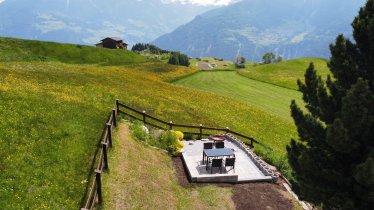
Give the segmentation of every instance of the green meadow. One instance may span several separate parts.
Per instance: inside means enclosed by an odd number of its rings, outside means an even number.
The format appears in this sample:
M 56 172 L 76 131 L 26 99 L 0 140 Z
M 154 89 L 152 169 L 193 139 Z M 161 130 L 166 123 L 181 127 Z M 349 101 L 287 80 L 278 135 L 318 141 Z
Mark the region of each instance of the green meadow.
M 252 79 L 269 83 L 274 84 L 279 86 L 296 90 L 298 89 L 297 83 L 297 79 L 304 79 L 304 75 L 306 70 L 311 62 L 313 62 L 318 73 L 325 80 L 330 73 L 325 59 L 315 58 L 301 58 L 297 59 L 285 61 L 279 63 L 262 65 L 247 63 L 245 69 L 238 71 L 240 74 L 251 79 Z
M 257 107 L 270 115 L 274 115 L 288 121 L 292 121 L 290 114 L 290 107 L 291 100 L 295 100 L 300 104 L 302 104 L 301 93 L 297 91 L 258 81 L 246 78 L 240 75 L 235 71 L 214 71 L 210 72 L 204 71 L 206 72 L 200 72 L 176 81 L 174 83 L 182 86 L 195 88 L 225 96 Z M 212 103 L 214 103 L 214 98 Z
M 89 175 L 92 171 L 91 164 L 106 117 L 113 106 L 114 100 L 118 99 L 133 107 L 165 120 L 187 124 L 203 124 L 209 126 L 229 127 L 233 130 L 252 136 L 257 140 L 272 148 L 267 152 L 277 156 L 284 155 L 286 146 L 292 138 L 296 138 L 297 133 L 293 122 L 262 107 L 228 97 L 224 95 L 176 85 L 170 82 L 194 73 L 196 69 L 168 65 L 161 62 L 148 61 L 136 54 L 120 50 L 110 51 L 93 47 L 51 43 L 4 38 L 0 38 L 0 115 L 0 176 L 0 205 L 2 209 L 79 209 L 83 201 Z M 257 150 L 262 149 L 258 145 Z

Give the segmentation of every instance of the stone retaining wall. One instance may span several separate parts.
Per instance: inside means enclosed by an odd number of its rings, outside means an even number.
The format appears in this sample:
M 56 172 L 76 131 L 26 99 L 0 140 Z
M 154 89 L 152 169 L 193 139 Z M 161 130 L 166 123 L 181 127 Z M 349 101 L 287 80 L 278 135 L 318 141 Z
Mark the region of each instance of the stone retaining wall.
M 271 176 L 273 180 L 273 182 L 276 182 L 278 180 L 279 176 L 279 174 L 272 171 L 267 163 L 261 159 L 244 143 L 241 140 L 234 136 L 230 134 L 223 134 L 227 141 L 228 140 L 234 143 L 235 144 L 244 151 L 248 156 L 256 165 L 265 176 Z

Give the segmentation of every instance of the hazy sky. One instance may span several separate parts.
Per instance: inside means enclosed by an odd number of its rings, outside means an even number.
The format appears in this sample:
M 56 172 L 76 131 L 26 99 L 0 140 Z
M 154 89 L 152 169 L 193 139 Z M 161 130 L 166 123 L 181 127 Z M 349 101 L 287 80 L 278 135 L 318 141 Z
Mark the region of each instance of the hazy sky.
M 227 5 L 235 0 L 161 0 L 161 1 L 166 3 L 179 2 L 183 4 L 187 4 L 188 3 L 192 4 L 205 5 Z
M 227 5 L 236 0 L 160 0 L 161 2 L 168 3 L 176 3 L 178 2 L 184 4 L 188 4 L 205 5 Z M 0 0 L 0 4 L 5 1 L 6 0 Z M 67 4 L 69 4 L 69 0 L 65 0 L 67 1 Z M 137 0 L 140 1 L 142 0 Z

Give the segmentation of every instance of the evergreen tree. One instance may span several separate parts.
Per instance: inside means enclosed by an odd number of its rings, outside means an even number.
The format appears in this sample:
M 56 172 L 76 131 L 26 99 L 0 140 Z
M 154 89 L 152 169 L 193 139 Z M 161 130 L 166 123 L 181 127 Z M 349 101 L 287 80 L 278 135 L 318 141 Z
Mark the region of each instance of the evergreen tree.
M 262 60 L 263 58 L 263 63 L 266 64 L 274 63 L 275 62 L 276 56 L 273 52 L 268 52 L 264 54 Z
M 169 59 L 168 63 L 171 64 L 176 65 L 187 66 L 187 68 L 190 64 L 188 56 L 179 52 L 172 52 Z
M 148 52 L 152 54 L 159 54 L 170 53 L 169 51 L 160 49 L 160 48 L 154 45 L 150 44 L 137 43 L 132 47 L 132 51 L 137 52 Z
M 374 0 L 368 0 L 365 7 L 361 8 L 358 15 L 352 23 L 355 44 L 342 35 L 338 36 L 334 45 L 330 45 L 331 57 L 328 65 L 335 79 L 328 77 L 326 83 L 318 76 L 313 64 L 310 65 L 305 74 L 305 82 L 298 81 L 299 88 L 302 93 L 308 112 L 304 113 L 293 100 L 291 104 L 291 113 L 297 127 L 300 141 L 291 140 L 290 144 L 287 148 L 289 162 L 293 170 L 293 188 L 299 194 L 301 198 L 323 206 L 327 209 L 371 209 L 374 205 L 374 92 L 373 88 L 374 62 Z
M 238 57 L 236 62 L 235 63 L 235 67 L 238 68 L 245 68 L 245 64 L 246 60 L 244 57 Z

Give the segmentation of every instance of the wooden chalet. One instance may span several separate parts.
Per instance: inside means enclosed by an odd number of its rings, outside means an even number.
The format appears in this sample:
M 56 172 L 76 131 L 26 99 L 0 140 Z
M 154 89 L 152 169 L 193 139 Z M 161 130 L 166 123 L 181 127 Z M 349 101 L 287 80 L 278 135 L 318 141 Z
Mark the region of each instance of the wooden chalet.
M 104 39 L 99 43 L 95 45 L 98 47 L 100 47 L 112 49 L 122 49 L 127 50 L 127 48 L 128 44 L 124 42 L 123 41 L 121 38 L 115 37 L 108 37 Z

